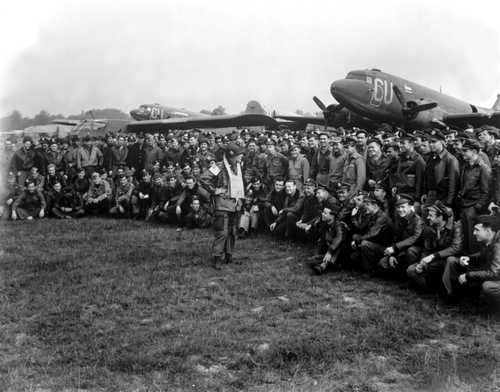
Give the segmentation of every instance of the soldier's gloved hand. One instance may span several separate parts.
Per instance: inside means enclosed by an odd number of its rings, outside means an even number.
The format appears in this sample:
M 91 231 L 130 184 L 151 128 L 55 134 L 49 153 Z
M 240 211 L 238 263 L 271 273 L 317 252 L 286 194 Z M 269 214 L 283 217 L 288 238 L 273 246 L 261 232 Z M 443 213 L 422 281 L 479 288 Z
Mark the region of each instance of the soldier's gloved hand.
M 330 263 L 332 259 L 332 257 L 331 253 L 327 252 L 324 256 L 323 258 L 323 262 L 326 263 Z
M 278 216 L 278 211 L 275 206 L 271 206 L 271 210 L 272 214 L 276 216 L 277 214 Z
M 44 216 L 44 209 L 42 208 L 39 213 L 39 218 L 43 218 Z
M 464 284 L 467 282 L 466 274 L 460 274 L 458 278 L 458 282 L 463 285 Z
M 395 253 L 394 249 L 393 247 L 389 247 L 384 250 L 384 255 L 389 256 L 390 256 Z
M 390 258 L 389 256 L 388 262 L 390 266 L 390 267 L 395 268 L 398 264 L 398 262 L 396 258 L 392 256 Z
M 425 264 L 429 264 L 434 258 L 434 255 L 432 254 L 427 256 L 426 256 L 421 259 L 421 263 Z
M 421 261 L 420 263 L 416 264 L 415 269 L 416 272 L 418 273 L 422 273 L 424 270 L 424 265 Z
M 182 210 L 180 206 L 177 206 L 176 209 L 176 215 L 180 216 L 182 212 Z
M 488 209 L 491 215 L 498 213 L 500 208 L 498 205 L 493 202 L 490 202 L 489 206 L 488 204 Z

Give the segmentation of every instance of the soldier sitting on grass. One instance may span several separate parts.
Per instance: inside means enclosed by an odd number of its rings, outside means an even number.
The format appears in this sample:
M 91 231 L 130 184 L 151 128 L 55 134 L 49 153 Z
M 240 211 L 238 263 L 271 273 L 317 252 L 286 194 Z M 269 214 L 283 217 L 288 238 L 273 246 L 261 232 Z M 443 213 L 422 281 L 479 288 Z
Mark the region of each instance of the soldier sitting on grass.
M 460 294 L 464 294 L 465 288 L 479 288 L 487 301 L 491 305 L 492 309 L 498 313 L 500 310 L 500 238 L 499 234 L 500 228 L 500 217 L 493 215 L 482 215 L 477 218 L 473 231 L 473 234 L 480 246 L 479 252 L 465 256 L 457 257 L 448 257 L 443 276 L 443 282 L 449 299 L 454 302 L 458 299 Z
M 45 213 L 46 203 L 45 198 L 40 190 L 36 186 L 35 182 L 27 179 L 26 188 L 14 202 L 12 206 L 12 211 L 11 216 L 12 220 L 20 219 L 21 220 L 32 220 L 36 217 L 41 219 L 45 217 Z

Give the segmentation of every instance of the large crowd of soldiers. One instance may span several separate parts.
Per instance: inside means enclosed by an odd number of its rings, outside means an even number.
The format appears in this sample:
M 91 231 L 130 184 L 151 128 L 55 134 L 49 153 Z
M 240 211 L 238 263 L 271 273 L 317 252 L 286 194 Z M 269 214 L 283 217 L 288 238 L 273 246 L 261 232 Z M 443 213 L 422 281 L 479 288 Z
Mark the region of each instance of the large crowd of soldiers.
M 215 184 L 227 146 L 243 150 L 242 171 L 246 196 L 238 215 L 238 236 L 243 237 L 264 232 L 281 239 L 315 243 L 318 251 L 311 265 L 316 274 L 341 268 L 355 268 L 367 273 L 408 280 L 415 288 L 442 293 L 449 301 L 455 301 L 464 294 L 481 293 L 494 310 L 500 307 L 500 230 L 500 136 L 497 129 L 489 126 L 461 131 L 436 129 L 409 132 L 384 125 L 374 133 L 362 129 L 321 131 L 241 131 L 224 135 L 198 131 L 130 135 L 119 133 L 102 139 L 86 137 L 70 137 L 63 139 L 42 139 L 35 145 L 29 137 L 23 138 L 21 147 L 9 140 L 4 142 L 2 156 L 6 182 L 0 198 L 0 214 L 4 219 L 27 220 L 46 218 L 71 219 L 92 215 L 105 215 L 169 223 L 179 228 L 207 228 L 213 224 Z

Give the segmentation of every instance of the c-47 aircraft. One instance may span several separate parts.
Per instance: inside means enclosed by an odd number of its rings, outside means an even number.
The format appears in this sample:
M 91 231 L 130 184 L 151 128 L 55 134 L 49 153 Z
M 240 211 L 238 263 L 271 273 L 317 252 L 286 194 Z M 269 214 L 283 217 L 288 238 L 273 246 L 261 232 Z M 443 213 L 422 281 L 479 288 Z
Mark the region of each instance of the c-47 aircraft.
M 135 132 L 164 131 L 174 129 L 213 128 L 238 127 L 264 126 L 273 129 L 278 129 L 278 124 L 275 119 L 267 115 L 260 105 L 254 101 L 250 101 L 245 111 L 241 114 L 227 115 L 212 115 L 193 112 L 188 110 L 154 104 L 146 104 L 142 105 L 137 109 L 132 110 L 130 114 L 136 121 L 130 122 L 127 126 L 128 132 Z
M 388 123 L 396 125 L 402 125 L 409 128 L 426 128 L 438 126 L 453 126 L 465 128 L 470 124 L 476 127 L 487 124 L 500 127 L 500 94 L 491 109 L 483 108 L 469 103 L 396 76 L 383 72 L 377 69 L 350 71 L 345 78 L 333 82 L 330 89 L 332 95 L 339 104 L 331 104 L 327 106 L 317 97 L 312 97 L 323 113 L 323 118 L 311 116 L 291 116 L 275 115 L 276 118 L 299 122 L 304 121 L 315 124 L 324 123 L 325 126 L 356 126 L 369 129 L 377 127 L 381 123 Z
M 426 128 L 438 125 L 464 127 L 468 124 L 475 126 L 488 125 L 500 126 L 500 94 L 491 109 L 479 107 L 469 103 L 418 84 L 376 69 L 369 70 L 358 70 L 349 72 L 345 79 L 334 81 L 330 89 L 332 95 L 340 104 L 335 108 L 344 107 L 360 116 L 377 121 L 403 125 L 412 128 Z

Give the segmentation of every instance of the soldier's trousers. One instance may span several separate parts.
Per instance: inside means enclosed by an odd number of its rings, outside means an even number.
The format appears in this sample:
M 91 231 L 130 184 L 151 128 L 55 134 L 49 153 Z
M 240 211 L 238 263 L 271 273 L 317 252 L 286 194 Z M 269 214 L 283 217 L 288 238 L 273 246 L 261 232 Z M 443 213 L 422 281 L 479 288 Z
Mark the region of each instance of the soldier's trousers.
M 450 296 L 456 296 L 468 293 L 479 294 L 478 288 L 479 289 L 484 292 L 483 282 L 475 280 L 476 281 L 471 281 L 467 280 L 466 284 L 461 285 L 458 280 L 459 275 L 481 268 L 476 266 L 461 266 L 459 262 L 459 258 L 451 256 L 447 258 L 446 265 L 443 274 L 442 280 L 447 293 Z
M 486 281 L 482 283 L 481 289 L 485 299 L 488 303 L 488 304 L 494 312 L 500 315 L 500 281 Z
M 351 254 L 351 260 L 356 267 L 360 268 L 363 272 L 374 273 L 377 264 L 383 255 L 386 246 L 374 242 L 363 240 L 358 246 Z
M 38 218 L 41 208 L 30 207 L 28 208 L 17 207 L 16 210 L 17 217 L 21 220 L 26 219 L 29 217 Z
M 237 233 L 240 214 L 238 212 L 216 211 L 215 213 L 213 225 L 214 231 L 214 239 L 212 245 L 212 257 L 219 257 L 223 258 L 225 254 L 232 255 L 234 248 Z
M 279 223 L 277 225 L 273 233 L 278 237 L 285 238 L 290 238 L 295 235 L 296 227 L 296 223 L 298 220 L 298 216 L 291 212 L 287 212 L 285 218 Z
M 474 207 L 464 207 L 461 214 L 461 218 L 463 233 L 463 249 L 465 254 L 469 254 L 474 253 L 477 249 L 477 244 L 474 239 L 473 234 L 473 230 L 474 222 L 478 214 Z
M 390 265 L 389 257 L 385 256 L 386 257 L 381 258 L 378 264 L 379 270 L 381 270 L 383 275 L 390 275 L 393 277 L 399 277 L 405 274 L 409 265 L 413 264 L 419 261 L 421 253 L 421 248 L 415 246 L 411 246 L 406 249 L 399 251 L 393 255 L 396 259 L 397 263 L 394 267 Z
M 73 211 L 69 212 L 63 212 L 60 208 L 54 207 L 51 211 L 54 217 L 61 219 L 67 218 L 68 217 L 73 218 L 77 217 L 82 216 L 86 213 L 83 209 L 84 208 L 78 209 L 73 209 Z
M 415 284 L 419 287 L 426 290 L 435 290 L 441 288 L 443 271 L 446 264 L 446 259 L 441 258 L 437 257 L 427 264 L 422 272 L 418 273 L 416 269 L 417 263 L 413 263 L 408 267 L 406 272 L 409 279 Z

